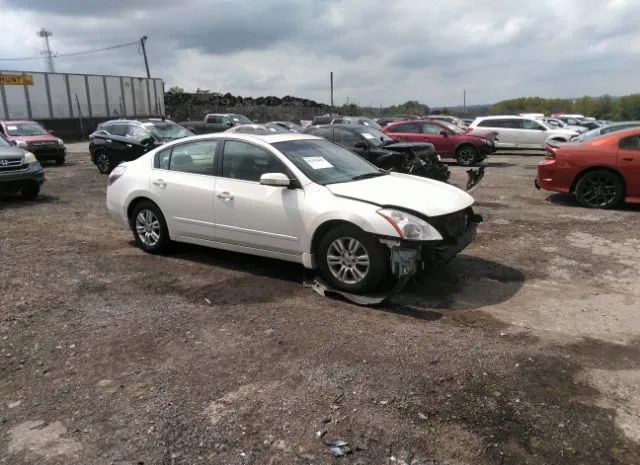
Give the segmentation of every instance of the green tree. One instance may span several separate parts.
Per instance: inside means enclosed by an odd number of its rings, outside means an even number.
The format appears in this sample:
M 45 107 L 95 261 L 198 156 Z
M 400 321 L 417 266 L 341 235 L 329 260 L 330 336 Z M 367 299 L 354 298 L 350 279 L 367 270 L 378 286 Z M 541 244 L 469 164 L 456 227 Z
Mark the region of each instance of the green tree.
M 182 87 L 176 86 L 171 86 L 167 91 L 167 92 L 172 93 L 184 93 L 184 89 Z

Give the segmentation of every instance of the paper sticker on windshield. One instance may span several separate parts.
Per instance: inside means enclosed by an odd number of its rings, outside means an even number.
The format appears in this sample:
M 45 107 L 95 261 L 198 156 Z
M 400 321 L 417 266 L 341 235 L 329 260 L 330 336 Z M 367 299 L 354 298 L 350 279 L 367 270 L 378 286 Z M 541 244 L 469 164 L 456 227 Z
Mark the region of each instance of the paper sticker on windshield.
M 12 131 L 13 131 L 17 130 L 17 126 L 7 126 L 7 130 Z
M 303 157 L 303 159 L 309 166 L 315 170 L 330 168 L 334 168 L 332 164 L 322 157 Z
M 366 138 L 371 140 L 375 139 L 375 136 L 371 134 L 367 133 L 362 133 L 362 135 Z

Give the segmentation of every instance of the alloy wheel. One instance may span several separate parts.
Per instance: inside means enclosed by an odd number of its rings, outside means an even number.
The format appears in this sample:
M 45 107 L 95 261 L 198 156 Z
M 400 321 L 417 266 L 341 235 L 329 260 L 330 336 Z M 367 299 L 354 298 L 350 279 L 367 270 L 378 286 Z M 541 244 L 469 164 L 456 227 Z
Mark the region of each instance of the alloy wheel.
M 585 203 L 593 207 L 604 207 L 614 202 L 617 196 L 617 184 L 611 176 L 605 175 L 596 175 L 589 177 L 581 188 L 580 194 Z
M 110 165 L 110 161 L 108 156 L 104 153 L 99 153 L 96 158 L 96 164 L 98 168 L 101 173 L 106 173 L 109 171 Z
M 156 215 L 150 209 L 145 209 L 140 211 L 136 217 L 135 227 L 137 236 L 143 244 L 149 247 L 153 247 L 159 242 L 161 233 L 160 228 L 160 223 Z
M 349 284 L 356 284 L 364 280 L 369 272 L 370 266 L 370 258 L 368 253 L 364 246 L 357 240 L 351 237 L 340 237 L 332 242 L 328 249 L 326 258 L 328 266 L 333 276 L 342 283 Z
M 467 166 L 473 164 L 475 160 L 475 152 L 472 148 L 468 147 L 463 147 L 458 154 L 458 162 L 463 165 Z

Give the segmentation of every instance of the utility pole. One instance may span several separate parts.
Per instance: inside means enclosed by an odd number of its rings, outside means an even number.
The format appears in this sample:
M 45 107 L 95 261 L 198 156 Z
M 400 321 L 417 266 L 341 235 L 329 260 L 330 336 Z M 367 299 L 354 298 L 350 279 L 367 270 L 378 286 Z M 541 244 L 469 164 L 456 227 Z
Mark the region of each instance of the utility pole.
M 333 72 L 330 72 L 330 97 L 331 109 L 333 113 L 334 101 L 334 95 L 333 76 Z
M 54 34 L 50 31 L 43 28 L 37 32 L 38 37 L 44 38 L 44 43 L 45 47 L 43 51 L 41 52 L 44 57 L 45 61 L 45 65 L 47 66 L 49 72 L 55 72 L 53 56 L 50 46 L 49 38 Z
M 147 76 L 149 78 L 151 78 L 149 68 L 148 62 L 145 45 L 147 40 L 147 35 L 140 37 L 140 41 L 142 52 L 144 59 Z
M 466 89 L 463 89 L 463 113 L 467 114 L 466 113 Z

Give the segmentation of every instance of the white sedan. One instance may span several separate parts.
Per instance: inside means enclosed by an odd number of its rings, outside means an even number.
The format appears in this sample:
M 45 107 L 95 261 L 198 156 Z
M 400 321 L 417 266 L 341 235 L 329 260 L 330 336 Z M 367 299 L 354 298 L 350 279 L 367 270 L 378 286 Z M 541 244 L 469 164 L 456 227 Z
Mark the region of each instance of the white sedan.
M 382 171 L 352 152 L 328 140 L 304 134 L 255 135 L 236 133 L 220 133 L 185 138 L 162 146 L 133 161 L 121 164 L 111 172 L 107 194 L 107 205 L 110 213 L 131 229 L 138 246 L 150 253 L 165 252 L 173 240 L 301 263 L 307 269 L 317 269 L 330 286 L 349 292 L 368 292 L 390 280 L 415 273 L 423 260 L 448 261 L 473 241 L 480 217 L 472 212 L 473 198 L 458 188 L 426 178 Z

